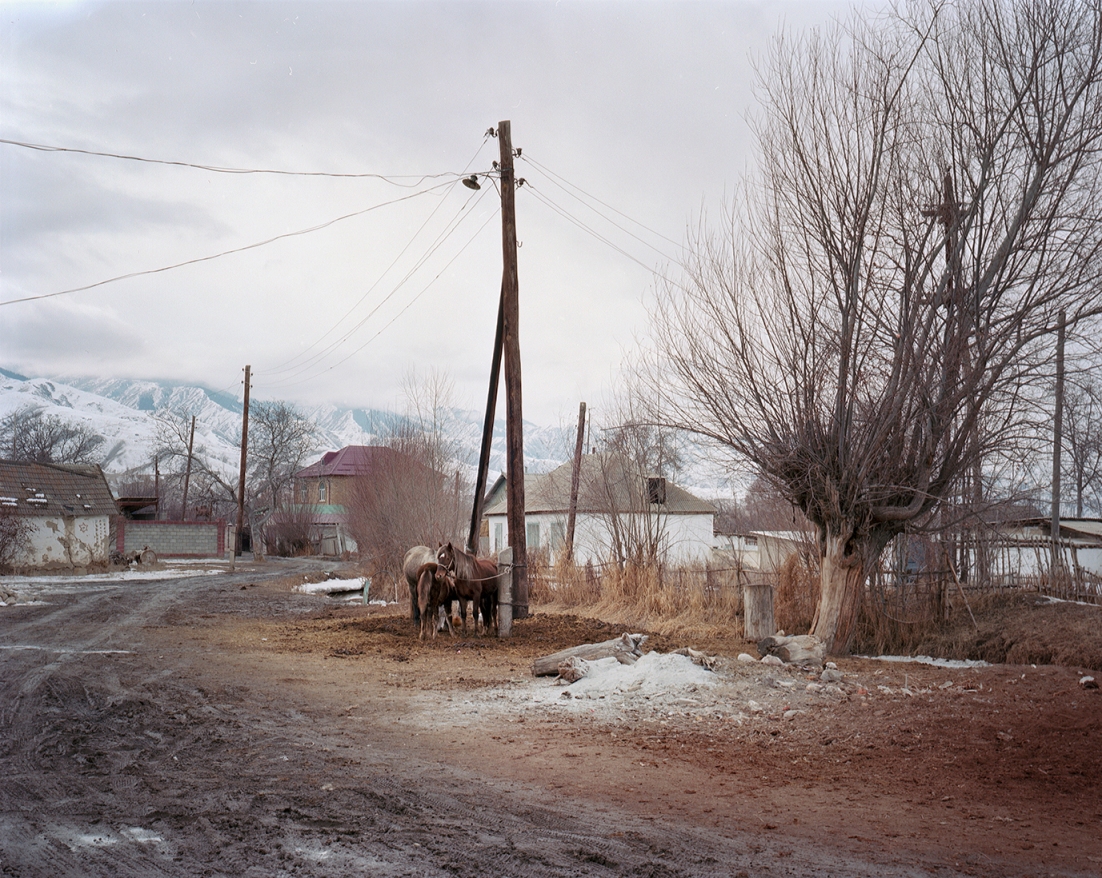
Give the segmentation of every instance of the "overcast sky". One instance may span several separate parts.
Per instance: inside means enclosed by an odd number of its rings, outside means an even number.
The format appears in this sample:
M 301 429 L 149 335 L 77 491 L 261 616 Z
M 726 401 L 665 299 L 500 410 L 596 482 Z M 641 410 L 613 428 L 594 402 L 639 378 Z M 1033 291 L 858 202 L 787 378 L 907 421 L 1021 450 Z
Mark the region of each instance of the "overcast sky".
M 500 198 L 491 180 L 475 193 L 459 184 L 460 176 L 490 171 L 500 147 L 485 131 L 510 119 L 519 175 L 528 181 L 516 199 L 525 418 L 542 424 L 569 423 L 582 400 L 600 406 L 645 325 L 655 272 L 673 272 L 685 231 L 706 210 L 714 214 L 754 158 L 747 115 L 753 112 L 753 61 L 781 28 L 822 27 L 844 11 L 842 3 L 732 1 L 719 3 L 469 2 L 0 4 L 0 139 L 223 168 L 389 176 L 235 174 L 0 144 L 0 364 L 23 374 L 173 379 L 240 393 L 241 369 L 251 363 L 255 398 L 400 409 L 404 375 L 437 371 L 454 381 L 456 404 L 478 410 L 484 403 L 502 268 Z M 145 273 L 324 225 L 333 225 L 172 270 Z M 135 274 L 91 289 L 21 302 L 12 300 L 53 294 Z

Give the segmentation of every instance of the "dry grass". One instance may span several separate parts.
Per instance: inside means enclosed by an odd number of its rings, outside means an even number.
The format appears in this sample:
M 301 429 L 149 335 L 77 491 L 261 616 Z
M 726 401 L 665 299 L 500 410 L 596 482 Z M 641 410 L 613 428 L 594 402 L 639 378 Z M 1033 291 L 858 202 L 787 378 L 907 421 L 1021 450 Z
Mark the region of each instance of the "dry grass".
M 818 568 L 794 552 L 783 564 L 778 575 L 774 596 L 774 620 L 776 628 L 791 634 L 807 632 L 811 629 L 819 597 L 820 585 Z
M 714 572 L 710 573 L 703 567 L 665 568 L 629 565 L 623 569 L 609 567 L 598 573 L 594 567 L 563 564 L 541 570 L 529 564 L 530 598 L 533 604 L 570 610 L 602 619 L 616 619 L 619 623 L 660 634 L 709 636 L 718 632 L 731 633 L 733 627 L 741 631 L 740 608 L 740 592 L 734 577 Z

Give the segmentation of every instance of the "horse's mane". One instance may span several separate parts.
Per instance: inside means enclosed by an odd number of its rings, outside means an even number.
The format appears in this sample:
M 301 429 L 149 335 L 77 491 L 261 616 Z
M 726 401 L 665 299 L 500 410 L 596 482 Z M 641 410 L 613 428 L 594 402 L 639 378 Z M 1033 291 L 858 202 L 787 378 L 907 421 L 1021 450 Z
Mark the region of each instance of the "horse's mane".
M 492 558 L 480 558 L 451 543 L 452 556 L 454 560 L 454 567 L 456 578 L 473 582 L 478 581 L 486 584 L 498 574 L 498 563 Z
M 459 547 L 451 545 L 454 560 L 455 574 L 457 579 L 473 580 L 478 578 L 475 557 Z

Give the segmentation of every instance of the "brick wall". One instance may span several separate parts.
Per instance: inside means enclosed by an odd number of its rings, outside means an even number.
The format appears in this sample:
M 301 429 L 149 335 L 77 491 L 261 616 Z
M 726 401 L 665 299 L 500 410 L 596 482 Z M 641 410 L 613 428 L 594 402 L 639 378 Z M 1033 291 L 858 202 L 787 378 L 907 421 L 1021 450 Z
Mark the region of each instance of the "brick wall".
M 224 555 L 226 550 L 226 522 L 221 520 L 213 522 L 179 521 L 135 521 L 119 519 L 116 547 L 119 551 L 125 553 L 139 550 L 148 547 L 160 557 L 214 557 Z

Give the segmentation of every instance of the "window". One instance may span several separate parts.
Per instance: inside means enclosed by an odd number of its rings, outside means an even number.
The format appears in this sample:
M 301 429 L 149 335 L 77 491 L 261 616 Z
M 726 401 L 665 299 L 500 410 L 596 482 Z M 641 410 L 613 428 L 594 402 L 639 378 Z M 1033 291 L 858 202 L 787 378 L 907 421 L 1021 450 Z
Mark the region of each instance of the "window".
M 560 519 L 552 522 L 550 526 L 549 547 L 552 551 L 557 551 L 562 547 L 565 540 L 565 524 Z
M 501 551 L 505 548 L 504 533 L 504 524 L 499 522 L 494 524 L 494 534 L 493 549 L 496 553 Z
M 526 548 L 532 550 L 538 550 L 540 547 L 540 527 L 538 522 L 527 523 L 526 530 Z
M 308 502 L 309 491 L 308 490 L 308 483 L 304 482 L 300 482 L 298 485 L 298 500 L 300 503 L 304 503 Z
M 328 498 L 327 483 L 324 481 L 319 481 L 318 486 L 319 503 L 323 504 L 328 502 Z
M 649 503 L 663 505 L 666 503 L 666 482 L 665 478 L 657 477 L 650 477 L 646 479 L 646 485 L 647 499 Z

